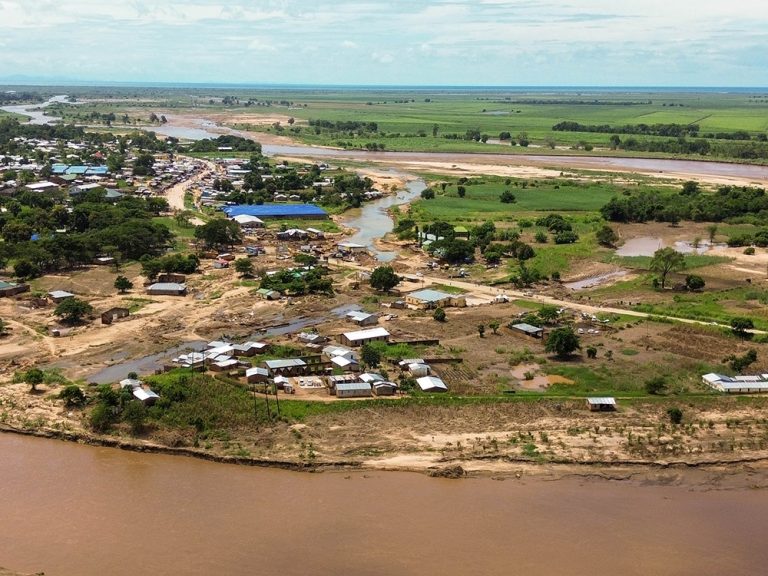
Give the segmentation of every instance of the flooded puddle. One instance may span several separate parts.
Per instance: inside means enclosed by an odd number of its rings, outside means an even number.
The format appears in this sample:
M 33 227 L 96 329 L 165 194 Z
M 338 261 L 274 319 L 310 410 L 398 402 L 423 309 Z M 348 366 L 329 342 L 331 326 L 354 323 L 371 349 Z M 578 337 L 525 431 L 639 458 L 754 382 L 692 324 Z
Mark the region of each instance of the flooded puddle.
M 628 240 L 615 251 L 615 255 L 627 257 L 638 256 L 653 256 L 656 250 L 667 246 L 663 239 L 656 237 L 636 237 Z M 696 254 L 700 255 L 705 254 L 713 248 L 725 247 L 727 244 L 717 243 L 712 244 L 707 240 L 692 241 L 682 240 L 673 242 L 672 246 L 676 251 L 685 254 Z
M 87 378 L 88 382 L 93 382 L 99 384 L 112 383 L 117 382 L 127 377 L 127 373 L 134 372 L 141 374 L 151 374 L 160 369 L 164 366 L 169 363 L 170 359 L 183 353 L 202 350 L 206 348 L 207 341 L 190 341 L 158 353 L 142 357 L 113 365 L 103 369 Z
M 581 280 L 565 283 L 562 285 L 571 290 L 580 290 L 595 287 L 615 279 L 626 276 L 629 272 L 625 270 L 618 271 L 607 273 L 586 278 Z
M 655 237 L 639 237 L 627 240 L 624 244 L 617 249 L 615 253 L 618 256 L 628 257 L 639 256 L 653 256 L 654 252 L 661 248 L 665 247 L 663 239 Z

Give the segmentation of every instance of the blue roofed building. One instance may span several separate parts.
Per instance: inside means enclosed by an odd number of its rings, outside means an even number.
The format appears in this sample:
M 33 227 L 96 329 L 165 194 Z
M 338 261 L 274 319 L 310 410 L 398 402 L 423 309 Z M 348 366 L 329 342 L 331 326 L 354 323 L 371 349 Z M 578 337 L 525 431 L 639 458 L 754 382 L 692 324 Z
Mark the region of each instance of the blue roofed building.
M 109 169 L 105 166 L 71 165 L 59 163 L 52 165 L 52 174 L 60 176 L 105 176 L 109 174 Z
M 278 219 L 327 219 L 328 215 L 326 211 L 316 205 L 310 204 L 284 204 L 243 205 L 226 206 L 222 210 L 231 218 L 242 215 L 254 216 L 261 219 L 269 218 Z

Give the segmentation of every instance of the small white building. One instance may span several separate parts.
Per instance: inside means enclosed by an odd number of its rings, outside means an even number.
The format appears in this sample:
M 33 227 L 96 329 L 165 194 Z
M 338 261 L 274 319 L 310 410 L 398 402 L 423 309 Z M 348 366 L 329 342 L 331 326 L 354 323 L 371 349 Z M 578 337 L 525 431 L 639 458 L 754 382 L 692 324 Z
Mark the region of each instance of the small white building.
M 258 217 L 245 214 L 235 216 L 230 219 L 239 224 L 242 229 L 259 229 L 265 227 L 265 223 L 260 219 Z
M 447 385 L 440 378 L 433 376 L 426 376 L 415 379 L 418 385 L 422 391 L 431 393 L 436 392 L 446 392 L 448 389 Z
M 378 315 L 369 313 L 362 311 L 351 311 L 346 314 L 347 321 L 351 322 L 359 326 L 369 326 L 378 324 Z
M 389 340 L 390 334 L 385 328 L 374 328 L 372 329 L 343 333 L 340 337 L 341 343 L 348 346 L 356 347 L 373 342 L 386 342 Z
M 159 395 L 150 389 L 145 389 L 141 387 L 133 388 L 133 396 L 140 401 L 146 405 L 150 405 L 154 404 L 159 397 Z
M 370 383 L 362 382 L 353 382 L 349 383 L 339 383 L 335 385 L 336 395 L 339 398 L 368 397 L 372 396 L 372 387 Z
M 266 368 L 260 367 L 254 367 L 246 370 L 245 375 L 247 383 L 259 383 L 268 381 L 269 377 L 269 372 Z
M 414 377 L 420 377 L 429 376 L 432 372 L 428 364 L 422 363 L 412 363 L 407 366 L 408 372 Z

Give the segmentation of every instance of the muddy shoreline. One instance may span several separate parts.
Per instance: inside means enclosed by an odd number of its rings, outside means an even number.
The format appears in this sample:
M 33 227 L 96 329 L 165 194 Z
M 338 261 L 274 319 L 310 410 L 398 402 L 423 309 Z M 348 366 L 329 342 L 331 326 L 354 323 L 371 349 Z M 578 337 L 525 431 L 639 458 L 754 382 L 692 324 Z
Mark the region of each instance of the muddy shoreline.
M 564 459 L 551 459 L 543 462 L 521 457 L 499 456 L 474 456 L 470 458 L 442 458 L 436 465 L 426 466 L 378 464 L 374 461 L 338 460 L 319 461 L 310 463 L 294 460 L 234 456 L 210 453 L 194 448 L 166 446 L 122 438 L 46 429 L 20 429 L 0 423 L 0 433 L 61 441 L 91 446 L 117 449 L 131 452 L 186 457 L 215 463 L 309 473 L 336 472 L 410 472 L 437 478 L 491 478 L 497 480 L 529 478 L 550 482 L 576 478 L 613 481 L 632 481 L 647 485 L 652 484 L 708 487 L 712 489 L 768 489 L 768 454 L 753 454 L 731 459 L 650 461 L 644 460 L 623 460 L 618 462 L 599 460 L 577 462 Z

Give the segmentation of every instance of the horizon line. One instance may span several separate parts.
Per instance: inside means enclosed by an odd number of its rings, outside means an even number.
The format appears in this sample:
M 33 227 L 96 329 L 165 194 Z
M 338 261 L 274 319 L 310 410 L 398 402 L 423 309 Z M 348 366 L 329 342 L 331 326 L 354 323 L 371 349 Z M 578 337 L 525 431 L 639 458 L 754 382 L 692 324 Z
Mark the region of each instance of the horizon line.
M 363 90 L 378 89 L 488 89 L 492 90 L 549 89 L 566 89 L 570 90 L 589 89 L 604 89 L 619 90 L 623 89 L 646 90 L 660 89 L 667 90 L 768 90 L 768 86 L 728 85 L 719 85 L 625 84 L 594 84 L 519 84 L 515 85 L 493 84 L 404 84 L 328 83 L 268 82 L 167 81 L 122 81 L 92 80 L 16 79 L 12 77 L 0 77 L 0 86 L 71 87 L 152 87 L 185 88 L 189 87 L 212 88 L 264 88 L 268 89 L 283 88 L 348 89 L 359 89 Z

